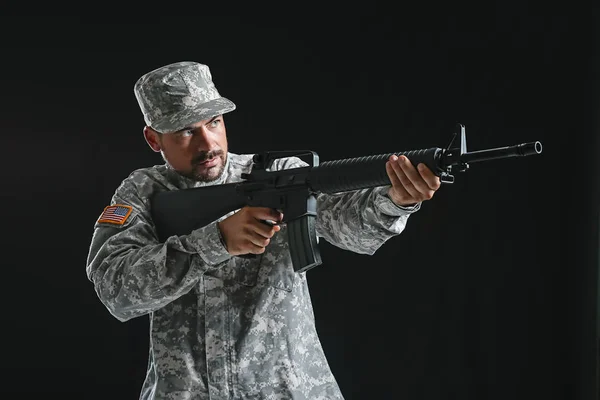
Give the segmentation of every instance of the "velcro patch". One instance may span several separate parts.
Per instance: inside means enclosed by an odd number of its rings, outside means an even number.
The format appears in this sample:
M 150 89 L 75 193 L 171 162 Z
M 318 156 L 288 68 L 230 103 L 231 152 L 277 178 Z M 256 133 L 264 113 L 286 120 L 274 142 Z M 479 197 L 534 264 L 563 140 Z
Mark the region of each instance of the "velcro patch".
M 123 225 L 130 215 L 132 211 L 132 207 L 127 205 L 121 204 L 114 204 L 106 207 L 97 222 L 100 223 L 109 223 L 119 225 Z

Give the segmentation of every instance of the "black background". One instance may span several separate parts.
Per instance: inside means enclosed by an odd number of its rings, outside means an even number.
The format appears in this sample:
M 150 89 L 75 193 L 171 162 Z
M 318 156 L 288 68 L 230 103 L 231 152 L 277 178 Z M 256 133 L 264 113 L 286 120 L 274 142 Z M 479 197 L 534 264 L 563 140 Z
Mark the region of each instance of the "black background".
M 597 395 L 598 167 L 598 35 L 592 10 L 581 9 L 576 17 L 561 9 L 536 8 L 524 2 L 516 6 L 418 13 L 405 9 L 387 13 L 363 12 L 360 17 L 313 15 L 304 17 L 162 16 L 110 19 L 83 17 L 2 17 L 3 60 L 1 64 L 3 149 L 2 336 L 1 390 L 8 398 L 33 399 L 52 394 L 81 399 L 137 399 L 147 365 L 147 317 L 120 323 L 103 308 L 84 272 L 94 222 L 121 181 L 134 169 L 163 162 L 142 139 L 143 119 L 132 90 L 140 75 L 167 63 L 190 59 L 208 64 L 220 93 L 237 103 L 237 110 L 225 116 L 231 152 L 248 153 L 266 150 L 312 149 L 326 160 L 447 145 L 458 121 L 466 126 L 468 150 L 480 150 L 540 140 L 544 147 L 541 155 L 474 164 L 451 185 L 444 186 L 410 218 L 405 231 L 371 256 L 352 254 L 321 241 L 323 265 L 308 272 L 318 329 L 333 371 L 347 399 L 595 399 Z

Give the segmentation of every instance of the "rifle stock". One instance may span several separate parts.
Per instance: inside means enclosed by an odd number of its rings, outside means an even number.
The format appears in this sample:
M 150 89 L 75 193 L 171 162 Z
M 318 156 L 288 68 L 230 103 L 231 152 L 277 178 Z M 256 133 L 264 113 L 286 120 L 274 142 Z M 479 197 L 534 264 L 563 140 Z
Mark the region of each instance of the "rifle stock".
M 152 197 L 152 216 L 160 241 L 164 242 L 169 236 L 188 234 L 194 230 L 207 225 L 232 211 L 239 209 L 245 205 L 245 198 L 239 195 L 235 183 L 226 184 L 171 191 L 165 191 Z
M 301 273 L 322 263 L 315 229 L 316 219 L 316 194 L 321 193 L 335 193 L 391 185 L 384 165 L 392 155 L 404 155 L 416 166 L 423 162 L 445 183 L 454 183 L 453 173 L 466 171 L 470 163 L 502 158 L 540 154 L 543 148 L 539 141 L 504 147 L 473 152 L 466 152 L 466 138 L 464 125 L 457 124 L 457 131 L 446 149 L 437 147 L 330 161 L 319 164 L 318 154 L 311 151 L 291 151 L 267 152 L 254 155 L 251 173 L 242 175 L 242 182 L 155 193 L 151 200 L 152 216 L 161 242 L 173 235 L 183 235 L 208 224 L 231 212 L 246 206 L 260 206 L 282 210 L 288 230 L 289 248 L 294 270 Z M 312 155 L 309 166 L 276 171 L 269 170 L 275 159 L 294 156 L 298 157 Z

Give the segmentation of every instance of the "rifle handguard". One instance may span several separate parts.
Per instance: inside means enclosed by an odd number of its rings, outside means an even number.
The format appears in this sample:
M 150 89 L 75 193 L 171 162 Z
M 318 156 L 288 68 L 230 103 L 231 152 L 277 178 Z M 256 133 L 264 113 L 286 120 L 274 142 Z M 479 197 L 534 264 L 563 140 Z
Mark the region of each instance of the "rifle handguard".
M 398 156 L 405 155 L 415 167 L 420 163 L 425 163 L 438 177 L 445 171 L 439 167 L 439 161 L 443 148 L 430 148 L 409 151 L 352 158 L 323 162 L 318 167 L 311 170 L 307 179 L 312 190 L 325 193 L 333 193 L 389 185 L 390 181 L 386 171 L 385 164 L 393 154 Z

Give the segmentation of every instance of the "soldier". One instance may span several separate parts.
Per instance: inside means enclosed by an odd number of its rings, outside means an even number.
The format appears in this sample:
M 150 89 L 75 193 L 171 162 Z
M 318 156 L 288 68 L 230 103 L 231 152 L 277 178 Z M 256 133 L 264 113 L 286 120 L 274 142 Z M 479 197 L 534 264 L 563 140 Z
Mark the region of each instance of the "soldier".
M 139 399 L 282 399 L 331 400 L 344 398 L 330 369 L 317 334 L 305 272 L 298 273 L 293 270 L 285 234 L 285 224 L 266 225 L 262 220 L 282 221 L 283 213 L 268 208 L 246 207 L 223 216 L 216 221 L 180 236 L 171 236 L 163 242 L 159 241 L 150 213 L 149 197 L 157 191 L 174 190 L 242 181 L 241 174 L 251 172 L 252 154 L 236 154 L 229 151 L 224 116 L 236 108 L 235 104 L 217 92 L 208 66 L 195 62 L 178 62 L 154 70 L 142 76 L 134 86 L 134 92 L 145 120 L 144 137 L 151 149 L 161 154 L 165 164 L 134 170 L 120 185 L 94 225 L 86 272 L 100 300 L 116 319 L 123 321 L 149 314 L 151 326 L 149 364 Z M 343 249 L 362 254 L 372 254 L 390 238 L 402 232 L 410 215 L 419 209 L 423 201 L 431 199 L 441 182 L 424 164 L 416 168 L 405 158 L 392 156 L 385 165 L 392 185 L 343 193 L 318 195 L 316 229 L 318 236 Z M 308 165 L 298 158 L 290 157 L 274 161 L 272 169 L 278 170 Z M 254 258 L 238 257 L 245 254 L 257 254 Z

